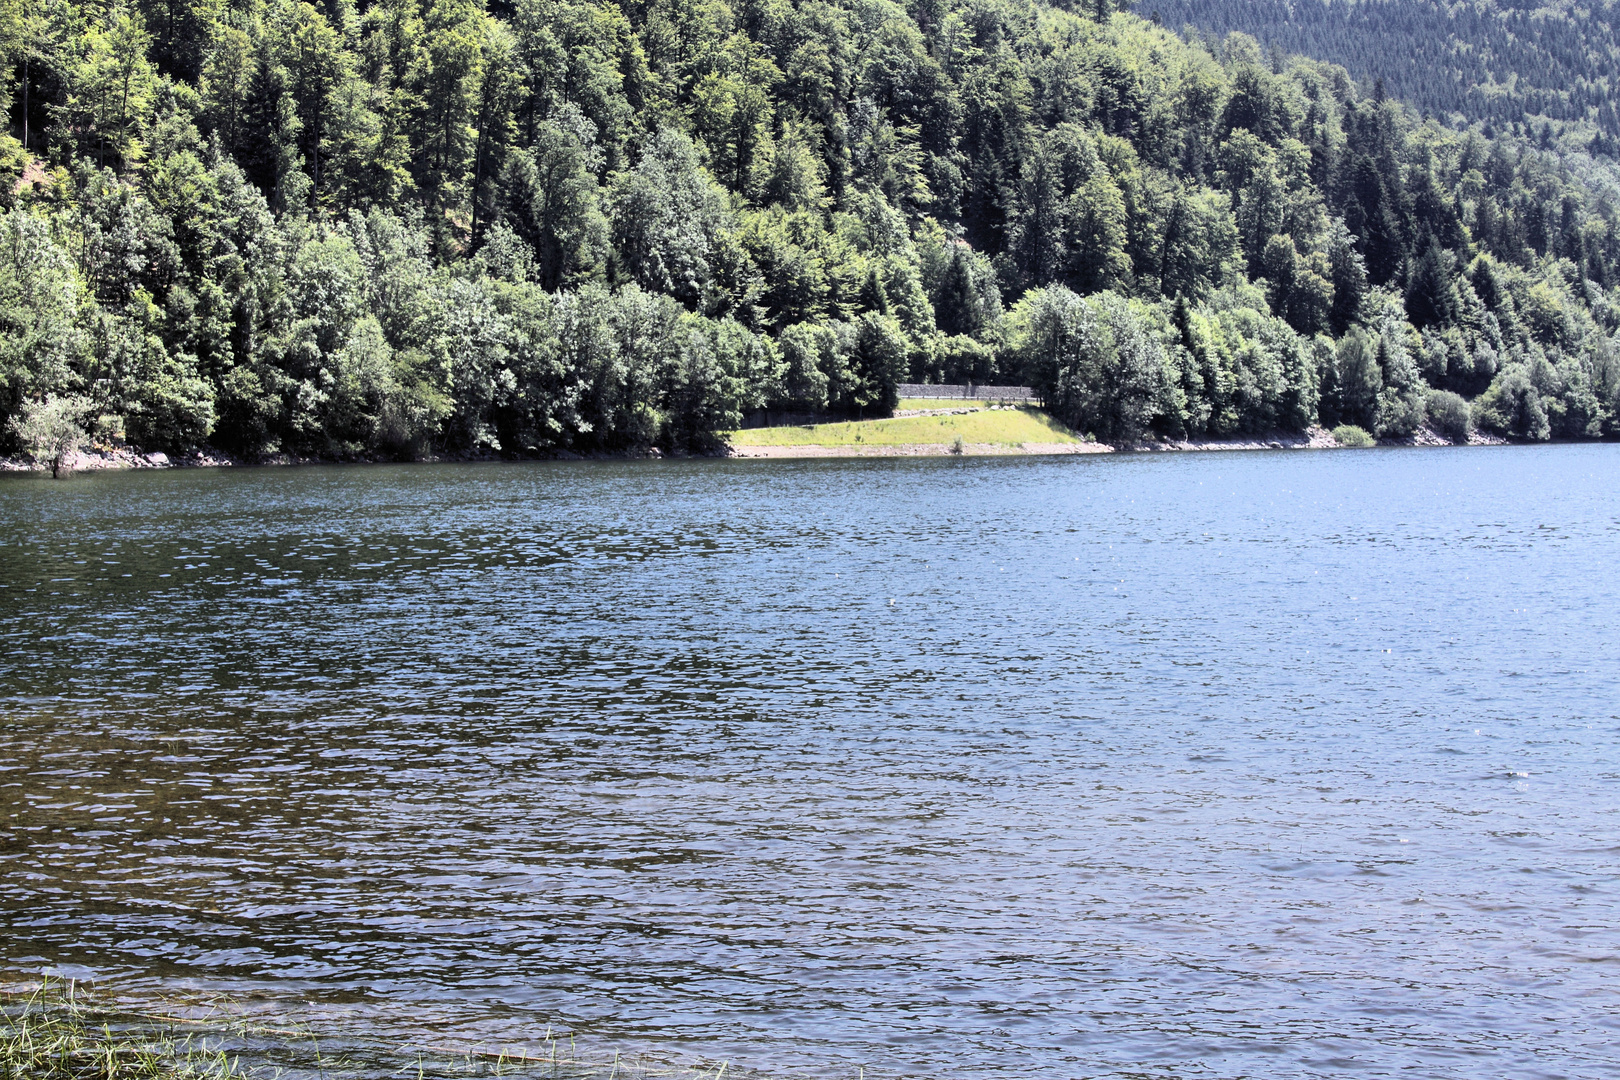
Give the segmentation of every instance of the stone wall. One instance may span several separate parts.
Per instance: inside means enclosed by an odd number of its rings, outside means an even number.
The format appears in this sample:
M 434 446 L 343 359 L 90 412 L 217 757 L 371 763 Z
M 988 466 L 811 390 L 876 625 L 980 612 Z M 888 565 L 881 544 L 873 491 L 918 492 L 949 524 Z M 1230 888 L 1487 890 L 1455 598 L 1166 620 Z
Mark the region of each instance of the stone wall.
M 898 388 L 900 398 L 912 398 L 1020 402 L 1034 404 L 1039 400 L 1031 388 L 1022 386 L 1000 386 L 969 384 L 901 384 Z

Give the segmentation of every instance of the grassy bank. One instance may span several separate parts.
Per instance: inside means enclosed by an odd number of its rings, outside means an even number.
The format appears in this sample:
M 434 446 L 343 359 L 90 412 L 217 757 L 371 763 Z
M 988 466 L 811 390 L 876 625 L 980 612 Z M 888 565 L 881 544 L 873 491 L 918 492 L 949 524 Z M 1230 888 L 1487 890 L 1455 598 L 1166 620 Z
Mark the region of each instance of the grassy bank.
M 1082 440 L 1044 413 L 1034 409 L 983 409 L 955 415 L 902 417 L 892 419 L 739 430 L 730 434 L 733 447 L 804 446 L 841 447 L 926 445 L 951 445 L 958 439 L 965 445 L 988 445 L 1014 447 L 1025 444 L 1078 444 Z M 929 407 L 908 401 L 907 408 Z M 951 407 L 972 403 L 948 403 L 938 407 Z

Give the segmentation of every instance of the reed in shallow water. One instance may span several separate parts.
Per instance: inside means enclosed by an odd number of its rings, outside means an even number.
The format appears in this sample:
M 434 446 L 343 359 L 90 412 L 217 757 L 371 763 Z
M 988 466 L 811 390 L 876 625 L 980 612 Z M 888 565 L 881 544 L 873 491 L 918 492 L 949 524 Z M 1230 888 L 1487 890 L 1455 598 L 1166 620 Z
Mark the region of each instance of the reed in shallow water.
M 675 1063 L 637 1055 L 627 1059 L 617 1052 L 597 1057 L 582 1055 L 571 1035 L 544 1034 L 542 1049 L 509 1047 L 495 1049 L 431 1045 L 412 1048 L 349 1041 L 337 1053 L 302 1022 L 270 1025 L 244 1016 L 230 1002 L 208 1001 L 203 1017 L 169 1015 L 169 1006 L 141 1009 L 107 999 L 73 981 L 48 982 L 19 991 L 0 990 L 0 1080 L 445 1080 L 499 1077 L 511 1080 L 748 1080 L 724 1062 Z M 197 1001 L 181 1000 L 181 1013 L 197 1006 Z
M 239 1075 L 238 1065 L 215 1040 L 189 1035 L 179 1035 L 166 1027 L 131 1022 L 95 1006 L 72 981 L 57 984 L 47 983 L 0 1005 L 0 1078 L 6 1080 L 228 1080 Z

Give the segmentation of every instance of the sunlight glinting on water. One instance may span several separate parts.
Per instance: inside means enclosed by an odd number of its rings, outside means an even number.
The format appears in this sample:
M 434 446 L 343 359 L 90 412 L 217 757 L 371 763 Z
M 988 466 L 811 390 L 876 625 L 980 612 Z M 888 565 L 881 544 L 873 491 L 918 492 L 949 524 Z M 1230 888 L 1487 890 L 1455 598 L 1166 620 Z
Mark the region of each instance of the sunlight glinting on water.
M 13 976 L 53 967 L 134 989 L 182 986 L 342 1004 L 353 1031 L 522 1042 L 550 1025 L 601 1045 L 650 1047 L 826 1076 L 1330 1076 L 1605 1076 L 1617 1063 L 1620 806 L 1620 452 L 1607 446 L 1054 459 L 583 463 L 186 471 L 0 483 L 0 961 Z

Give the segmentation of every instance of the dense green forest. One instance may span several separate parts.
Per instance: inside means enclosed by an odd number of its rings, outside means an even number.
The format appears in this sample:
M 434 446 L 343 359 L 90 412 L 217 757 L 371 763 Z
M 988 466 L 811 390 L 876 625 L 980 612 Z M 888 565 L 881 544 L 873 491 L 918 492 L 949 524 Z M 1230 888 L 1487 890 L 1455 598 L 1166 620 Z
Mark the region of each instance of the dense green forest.
M 1201 32 L 1221 36 L 1236 31 L 1256 36 L 1267 48 L 1341 63 L 1357 78 L 1370 84 L 1382 81 L 1387 92 L 1427 112 L 1486 123 L 1490 135 L 1497 129 L 1517 131 L 1546 145 L 1565 138 L 1613 156 L 1620 144 L 1620 6 L 1609 0 L 1475 0 L 1469 3 L 1444 3 L 1439 0 L 1143 0 L 1138 9 L 1176 27 L 1196 26 Z
M 172 453 L 206 443 L 243 456 L 717 450 L 721 433 L 763 410 L 872 416 L 893 408 L 899 381 L 1030 381 L 1061 420 L 1101 439 L 1214 436 L 1350 422 L 1394 438 L 1427 424 L 1461 439 L 1471 424 L 1523 439 L 1603 437 L 1620 431 L 1620 366 L 1609 341 L 1619 323 L 1620 250 L 1612 170 L 1581 151 L 1431 122 L 1326 63 L 1271 54 L 1243 35 L 1193 42 L 1099 0 L 1070 9 L 1008 0 L 586 0 L 307 2 L 0 0 L 10 134 L 0 138 L 0 416 L 12 446 L 64 421 Z

